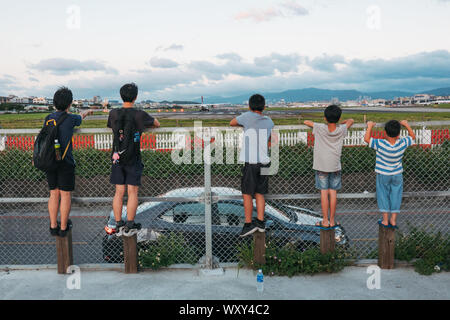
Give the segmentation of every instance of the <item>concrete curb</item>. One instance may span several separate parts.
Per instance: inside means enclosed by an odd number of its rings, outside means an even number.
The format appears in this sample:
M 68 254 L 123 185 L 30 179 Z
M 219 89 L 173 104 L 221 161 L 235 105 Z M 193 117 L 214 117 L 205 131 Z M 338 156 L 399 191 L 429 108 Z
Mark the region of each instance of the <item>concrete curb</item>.
M 124 272 L 124 264 L 111 264 L 107 263 L 105 264 L 82 264 L 76 265 L 83 271 L 113 271 Z M 0 271 L 29 270 L 57 270 L 57 264 L 44 264 L 42 265 L 0 265 Z M 177 264 L 162 268 L 159 270 L 188 270 L 199 271 L 203 269 L 202 265 L 196 264 L 197 265 L 183 264 Z M 360 260 L 350 260 L 350 266 L 361 267 L 367 267 L 371 265 L 377 265 L 378 261 L 377 259 L 362 259 Z M 414 260 L 410 262 L 394 260 L 395 267 L 402 268 L 408 268 L 413 266 Z M 238 269 L 238 263 L 223 263 L 219 265 L 223 270 L 231 269 Z M 141 272 L 152 272 L 152 268 L 145 268 L 138 270 Z

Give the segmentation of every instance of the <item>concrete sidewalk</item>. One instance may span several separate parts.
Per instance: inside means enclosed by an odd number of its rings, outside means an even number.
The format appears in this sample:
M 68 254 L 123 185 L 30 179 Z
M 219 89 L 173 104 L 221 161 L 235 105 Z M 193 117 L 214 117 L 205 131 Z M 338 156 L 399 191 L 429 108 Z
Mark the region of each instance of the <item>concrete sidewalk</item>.
M 312 276 L 280 277 L 265 277 L 265 289 L 263 293 L 256 293 L 256 277 L 254 271 L 227 267 L 224 274 L 219 276 L 206 276 L 194 269 L 176 270 L 146 271 L 136 274 L 128 275 L 118 271 L 81 271 L 81 288 L 69 290 L 66 285 L 69 275 L 58 275 L 54 269 L 0 271 L 0 299 L 84 299 L 88 300 L 103 299 L 145 299 L 168 300 L 175 299 L 186 300 L 190 299 L 209 300 L 223 299 L 227 300 L 262 299 L 387 299 L 450 299 L 450 273 L 441 273 L 423 277 L 410 268 L 399 268 L 392 270 L 381 270 L 381 288 L 369 290 L 366 285 L 369 275 L 366 267 L 348 267 L 336 274 L 321 274 Z

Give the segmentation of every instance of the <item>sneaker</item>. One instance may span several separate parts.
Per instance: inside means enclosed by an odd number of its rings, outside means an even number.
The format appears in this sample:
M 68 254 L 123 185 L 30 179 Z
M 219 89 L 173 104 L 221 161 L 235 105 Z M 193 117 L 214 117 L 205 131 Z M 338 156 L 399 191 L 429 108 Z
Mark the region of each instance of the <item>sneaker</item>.
M 253 220 L 253 222 L 259 232 L 265 232 L 265 220 L 262 221 L 256 218 L 256 219 Z
M 70 229 L 72 229 L 72 223 L 70 219 L 68 219 L 67 226 L 65 230 L 59 229 L 59 237 L 65 237 Z
M 129 237 L 133 235 L 139 233 L 137 232 L 141 229 L 141 225 L 140 223 L 136 223 L 133 221 L 127 221 L 126 225 L 123 228 L 123 235 Z
M 256 231 L 257 231 L 258 228 L 255 226 L 253 222 L 251 223 L 245 223 L 242 230 L 240 234 L 240 237 L 244 237 L 250 235 Z
M 50 225 L 49 229 L 51 236 L 58 236 L 59 234 L 60 227 L 60 223 L 58 220 L 57 225 L 57 227 L 55 228 L 51 228 L 51 227 Z
M 118 237 L 123 235 L 123 231 L 125 226 L 125 222 L 123 220 L 119 220 L 121 221 L 116 222 L 116 228 L 114 230 L 114 234 Z

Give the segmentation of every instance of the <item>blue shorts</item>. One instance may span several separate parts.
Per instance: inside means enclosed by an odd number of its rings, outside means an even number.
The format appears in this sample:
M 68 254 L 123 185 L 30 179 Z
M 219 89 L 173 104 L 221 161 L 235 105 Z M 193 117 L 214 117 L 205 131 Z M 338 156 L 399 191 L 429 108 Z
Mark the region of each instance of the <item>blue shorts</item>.
M 396 175 L 385 175 L 377 173 L 376 180 L 376 193 L 378 206 L 380 212 L 389 213 L 399 213 L 401 205 L 402 200 L 403 182 L 403 177 L 401 173 Z
M 330 189 L 337 190 L 341 189 L 341 171 L 333 172 L 329 172 L 315 171 L 315 187 L 320 190 L 325 190 Z

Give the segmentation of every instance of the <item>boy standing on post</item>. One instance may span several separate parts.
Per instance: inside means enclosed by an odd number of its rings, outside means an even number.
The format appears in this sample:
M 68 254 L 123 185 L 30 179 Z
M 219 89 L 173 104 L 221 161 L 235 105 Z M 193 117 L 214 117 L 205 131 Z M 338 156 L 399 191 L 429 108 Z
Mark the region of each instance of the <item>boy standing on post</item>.
M 87 115 L 92 114 L 92 110 L 84 111 L 81 115 L 69 114 L 68 111 L 72 104 L 73 98 L 72 91 L 65 87 L 61 87 L 55 92 L 53 102 L 57 111 L 45 117 L 44 126 L 58 123 L 58 139 L 54 143 L 58 145 L 61 159 L 57 163 L 55 170 L 47 171 L 46 176 L 50 192 L 48 207 L 50 219 L 50 235 L 55 236 L 65 237 L 68 231 L 72 226 L 69 216 L 71 208 L 71 193 L 74 189 L 75 185 L 75 161 L 72 154 L 72 139 L 74 127 L 81 125 L 82 121 Z M 61 222 L 57 222 L 58 210 L 61 214 Z
M 391 120 L 385 124 L 386 139 L 377 139 L 371 138 L 371 132 L 376 123 L 367 121 L 367 129 L 364 140 L 372 149 L 376 150 L 376 157 L 375 172 L 377 173 L 376 180 L 376 193 L 379 210 L 382 214 L 382 219 L 378 223 L 385 227 L 397 228 L 396 219 L 401 207 L 403 186 L 403 178 L 402 174 L 403 170 L 402 163 L 402 159 L 406 148 L 414 144 L 415 136 L 413 131 L 406 120 L 399 121 Z M 409 136 L 402 138 L 399 137 L 402 124 L 407 129 Z M 387 217 L 391 212 L 391 218 Z
M 337 204 L 337 192 L 341 187 L 341 156 L 343 141 L 347 134 L 348 129 L 353 125 L 354 120 L 350 119 L 343 121 L 341 125 L 337 125 L 342 113 L 342 109 L 335 105 L 330 105 L 325 109 L 324 113 L 326 124 L 316 123 L 309 121 L 304 121 L 304 124 L 313 128 L 314 142 L 313 168 L 315 171 L 315 187 L 321 191 L 321 204 L 323 216 L 323 220 L 315 225 L 321 228 L 335 228 L 340 224 L 335 221 L 336 206 Z M 330 213 L 328 221 L 328 212 Z
M 121 87 L 120 94 L 123 101 L 123 107 L 119 109 L 115 109 L 110 112 L 108 118 L 107 127 L 112 128 L 114 137 L 113 144 L 112 162 L 110 182 L 115 185 L 116 190 L 113 202 L 113 208 L 116 224 L 115 232 L 120 235 L 130 236 L 134 234 L 141 228 L 140 224 L 134 222 L 135 217 L 138 204 L 138 190 L 141 183 L 141 178 L 144 166 L 141 160 L 140 145 L 140 137 L 145 128 L 158 127 L 160 126 L 159 122 L 144 111 L 135 109 L 134 106 L 138 93 L 138 87 L 132 82 Z M 125 223 L 122 219 L 123 198 L 126 190 L 128 194 L 127 209 L 127 222 Z
M 265 210 L 265 200 L 264 196 L 268 191 L 268 184 L 269 176 L 263 174 L 262 169 L 270 167 L 270 160 L 268 153 L 269 140 L 271 136 L 271 131 L 274 126 L 273 121 L 267 116 L 263 116 L 262 113 L 265 108 L 265 100 L 262 95 L 256 94 L 249 98 L 249 107 L 250 111 L 246 112 L 235 118 L 230 123 L 231 126 L 242 126 L 244 130 L 243 143 L 239 160 L 245 163 L 242 169 L 241 189 L 244 203 L 245 221 L 240 237 L 248 236 L 256 231 L 265 232 L 264 214 Z M 253 197 L 256 201 L 257 219 L 252 221 L 253 203 Z

